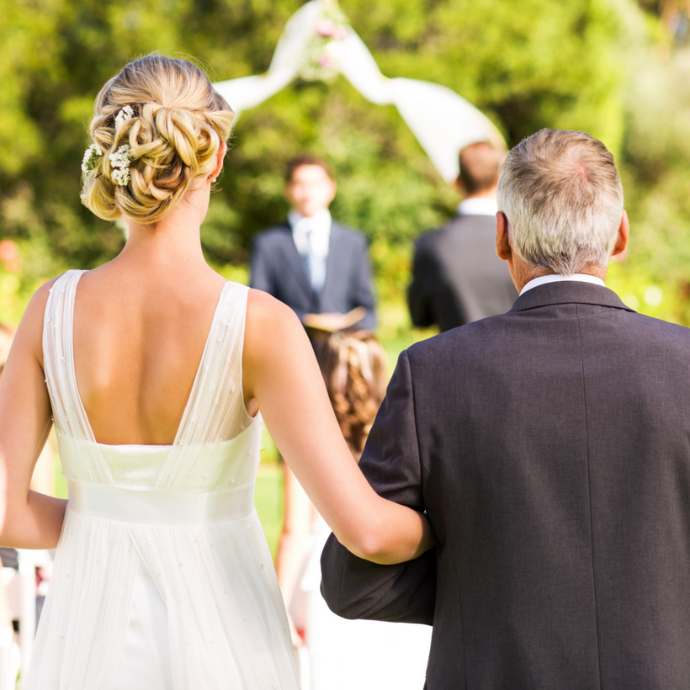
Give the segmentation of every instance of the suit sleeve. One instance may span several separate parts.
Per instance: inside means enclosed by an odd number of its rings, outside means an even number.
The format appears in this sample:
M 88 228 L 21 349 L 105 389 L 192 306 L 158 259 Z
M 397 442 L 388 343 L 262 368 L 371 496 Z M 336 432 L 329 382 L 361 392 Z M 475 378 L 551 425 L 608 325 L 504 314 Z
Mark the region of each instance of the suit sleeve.
M 275 285 L 269 263 L 269 252 L 266 247 L 266 243 L 261 235 L 257 235 L 253 239 L 251 256 L 250 277 L 250 287 L 256 289 L 264 291 L 277 298 Z
M 357 273 L 355 285 L 355 291 L 353 303 L 353 307 L 362 306 L 367 310 L 367 314 L 359 323 L 359 327 L 370 331 L 374 331 L 377 323 L 375 309 L 375 301 L 373 291 L 373 283 L 369 252 L 366 240 L 363 236 L 361 239 L 361 252 L 357 267 Z
M 433 284 L 438 276 L 438 268 L 428 247 L 428 240 L 423 237 L 416 242 L 413 262 L 412 281 L 408 289 L 408 306 L 413 325 L 419 327 L 429 327 L 436 324 L 438 320 L 433 308 Z
M 322 593 L 331 610 L 342 617 L 433 624 L 436 586 L 436 554 L 434 549 L 411 561 L 394 565 L 379 565 L 361 559 L 351 554 L 331 534 L 322 554 Z M 422 470 L 418 448 L 410 367 L 407 352 L 402 352 L 385 398 L 372 429 L 359 466 L 378 495 L 420 511 L 424 510 L 422 490 Z

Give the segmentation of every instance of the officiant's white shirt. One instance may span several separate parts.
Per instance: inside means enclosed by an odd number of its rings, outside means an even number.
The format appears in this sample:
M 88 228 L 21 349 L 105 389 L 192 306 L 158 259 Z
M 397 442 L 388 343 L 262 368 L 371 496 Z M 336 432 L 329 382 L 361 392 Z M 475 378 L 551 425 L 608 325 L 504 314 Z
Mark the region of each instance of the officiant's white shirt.
M 288 221 L 291 227 L 293 238 L 299 254 L 306 262 L 311 285 L 316 292 L 320 292 L 325 284 L 327 261 L 329 249 L 332 218 L 328 209 L 321 210 L 312 217 L 306 217 L 294 209 L 288 213 Z
M 590 283 L 604 287 L 606 287 L 604 281 L 597 277 L 591 275 L 577 273 L 579 274 L 564 275 L 552 274 L 539 277 L 533 279 L 526 284 L 521 291 L 520 295 L 531 289 L 545 284 L 559 282 L 569 281 Z
M 458 214 L 462 216 L 495 216 L 498 210 L 496 198 L 481 197 L 476 198 L 470 198 L 465 200 L 460 203 L 457 209 Z

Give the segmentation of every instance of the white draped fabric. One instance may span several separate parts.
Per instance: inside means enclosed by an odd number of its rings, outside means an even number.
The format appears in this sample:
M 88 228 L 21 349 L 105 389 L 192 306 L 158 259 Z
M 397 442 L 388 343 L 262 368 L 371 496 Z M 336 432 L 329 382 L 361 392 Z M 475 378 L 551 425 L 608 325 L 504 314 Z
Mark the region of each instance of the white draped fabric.
M 381 73 L 373 57 L 361 39 L 351 27 L 347 27 L 345 37 L 339 46 L 338 69 L 365 98 L 379 105 L 394 104 L 443 178 L 450 182 L 458 177 L 458 153 L 464 146 L 475 141 L 490 140 L 500 147 L 505 146 L 501 135 L 489 119 L 470 103 L 448 88 L 425 81 L 402 78 L 389 79 Z M 289 84 L 298 74 L 304 60 L 307 47 L 316 30 L 325 7 L 320 0 L 312 0 L 297 11 L 288 22 L 278 44 L 268 71 L 264 74 L 219 82 L 214 85 L 237 113 L 259 105 Z
M 49 594 L 42 614 L 25 690 L 146 690 L 297 689 L 296 669 L 282 598 L 265 538 L 253 505 L 253 491 L 259 461 L 262 419 L 249 417 L 244 405 L 241 368 L 247 288 L 230 282 L 222 290 L 193 387 L 173 446 L 105 446 L 96 441 L 80 398 L 75 373 L 72 333 L 75 293 L 82 271 L 69 271 L 55 282 L 47 303 L 44 326 L 44 366 L 70 499 L 57 551 Z

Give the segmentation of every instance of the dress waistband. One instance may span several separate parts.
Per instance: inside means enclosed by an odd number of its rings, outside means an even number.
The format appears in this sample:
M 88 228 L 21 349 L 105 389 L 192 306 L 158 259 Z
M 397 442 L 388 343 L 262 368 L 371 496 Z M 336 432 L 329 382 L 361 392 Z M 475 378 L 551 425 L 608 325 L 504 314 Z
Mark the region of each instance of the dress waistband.
M 134 490 L 106 484 L 68 480 L 69 507 L 78 514 L 129 523 L 159 525 L 190 526 L 220 523 L 246 517 L 253 512 L 254 481 L 228 490 L 206 493 L 190 493 L 154 490 Z

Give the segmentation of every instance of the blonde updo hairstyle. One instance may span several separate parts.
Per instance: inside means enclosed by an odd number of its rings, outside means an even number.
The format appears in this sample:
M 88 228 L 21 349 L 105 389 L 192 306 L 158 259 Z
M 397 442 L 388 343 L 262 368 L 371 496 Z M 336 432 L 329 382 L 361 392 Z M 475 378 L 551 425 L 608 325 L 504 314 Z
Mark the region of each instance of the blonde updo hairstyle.
M 202 70 L 187 60 L 149 55 L 129 64 L 103 87 L 96 100 L 94 116 L 90 126 L 91 138 L 102 154 L 94 159 L 93 169 L 84 173 L 81 197 L 83 202 L 94 214 L 106 220 L 116 220 L 123 214 L 140 224 L 154 224 L 162 219 L 185 194 L 196 179 L 209 177 L 217 165 L 216 156 L 222 145 L 230 136 L 234 113 L 224 99 L 214 90 L 208 77 Z M 128 184 L 120 186 L 113 177 L 114 169 L 108 157 L 124 145 L 129 145 L 131 159 Z M 127 105 L 134 115 L 116 127 L 116 117 Z

